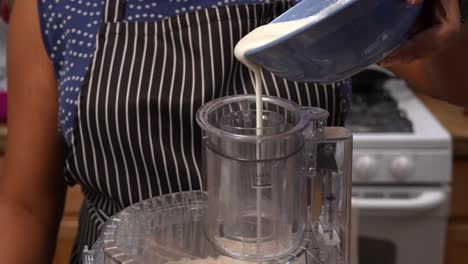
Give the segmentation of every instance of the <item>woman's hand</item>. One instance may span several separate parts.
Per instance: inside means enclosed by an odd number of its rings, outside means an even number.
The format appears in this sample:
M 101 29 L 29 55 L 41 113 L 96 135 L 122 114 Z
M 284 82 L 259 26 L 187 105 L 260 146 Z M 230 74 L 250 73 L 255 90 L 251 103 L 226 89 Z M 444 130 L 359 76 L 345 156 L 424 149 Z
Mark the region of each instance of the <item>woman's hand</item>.
M 461 24 L 459 0 L 424 0 L 421 14 L 414 28 L 412 38 L 380 63 L 406 81 L 414 90 L 464 107 L 468 107 L 468 75 L 466 71 L 468 67 L 468 23 Z M 423 0 L 393 0 L 397 1 L 406 1 L 411 4 L 417 4 Z
M 405 1 L 411 4 L 418 4 L 423 3 L 421 14 L 412 31 L 413 35 L 409 40 L 393 53 L 380 62 L 380 66 L 390 66 L 403 63 L 410 63 L 417 60 L 429 57 L 432 55 L 445 48 L 457 39 L 459 35 L 461 25 L 459 9 L 459 0 L 394 0 L 397 1 Z

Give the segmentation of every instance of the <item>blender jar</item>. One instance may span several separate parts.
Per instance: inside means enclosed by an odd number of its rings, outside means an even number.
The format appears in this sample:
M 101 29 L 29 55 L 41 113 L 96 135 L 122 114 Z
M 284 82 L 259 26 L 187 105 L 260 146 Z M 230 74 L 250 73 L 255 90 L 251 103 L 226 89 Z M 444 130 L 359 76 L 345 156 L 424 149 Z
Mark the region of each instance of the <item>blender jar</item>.
M 325 123 L 328 113 L 324 110 L 316 108 L 303 108 L 289 101 L 274 97 L 263 97 L 263 128 L 257 127 L 255 95 L 242 95 L 222 98 L 209 102 L 200 109 L 197 115 L 197 121 L 204 131 L 203 142 L 203 168 L 206 186 L 205 233 L 214 246 L 223 253 L 236 258 L 252 260 L 266 260 L 281 257 L 296 249 L 303 240 L 312 217 L 309 213 L 307 201 L 310 201 L 312 188 L 306 188 L 319 175 L 329 167 L 321 168 L 318 174 L 318 161 L 326 160 L 330 163 L 336 163 L 333 155 L 337 153 L 332 146 L 331 152 L 318 153 L 318 149 L 322 146 L 329 148 L 332 141 L 325 136 Z M 342 178 L 337 171 L 330 171 L 334 176 L 329 177 L 321 176 L 325 183 L 324 205 L 323 224 L 323 230 L 327 231 L 338 226 L 337 222 L 340 214 L 332 211 L 341 210 Z M 330 201 L 332 195 L 337 200 Z M 325 157 L 320 159 L 319 154 Z M 321 140 L 328 142 L 322 144 Z

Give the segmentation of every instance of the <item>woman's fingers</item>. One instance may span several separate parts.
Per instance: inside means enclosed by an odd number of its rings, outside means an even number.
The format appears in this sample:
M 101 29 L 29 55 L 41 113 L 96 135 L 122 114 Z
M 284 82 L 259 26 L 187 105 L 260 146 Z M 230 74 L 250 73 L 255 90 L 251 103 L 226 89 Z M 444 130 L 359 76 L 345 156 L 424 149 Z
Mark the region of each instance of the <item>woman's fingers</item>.
M 388 66 L 400 63 L 407 63 L 430 56 L 433 54 L 446 47 L 458 37 L 460 29 L 460 19 L 458 11 L 458 0 L 428 0 L 423 4 L 427 5 L 423 9 L 421 16 L 414 29 L 414 35 L 404 44 L 398 49 L 383 60 L 379 64 L 383 66 Z M 420 0 L 405 0 L 411 4 L 421 2 Z

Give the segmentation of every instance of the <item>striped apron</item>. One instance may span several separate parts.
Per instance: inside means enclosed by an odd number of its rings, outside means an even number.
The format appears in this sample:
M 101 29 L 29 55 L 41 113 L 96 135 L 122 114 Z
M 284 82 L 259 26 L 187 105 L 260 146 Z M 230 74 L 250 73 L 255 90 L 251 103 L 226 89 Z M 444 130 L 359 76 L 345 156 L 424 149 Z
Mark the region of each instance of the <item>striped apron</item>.
M 233 48 L 238 41 L 251 30 L 270 21 L 291 6 L 287 1 L 274 1 L 264 4 L 222 6 L 181 15 L 157 22 L 131 23 L 124 21 L 125 1 L 115 0 L 106 0 L 104 21 L 97 38 L 97 44 L 91 67 L 85 79 L 79 100 L 77 120 L 66 164 L 66 179 L 73 184 L 80 183 L 85 197 L 81 211 L 79 230 L 71 263 L 79 263 L 81 253 L 85 245 L 91 246 L 98 237 L 100 228 L 109 217 L 128 205 L 159 195 L 202 188 L 201 157 L 201 131 L 195 120 L 195 113 L 202 104 L 219 97 L 238 94 L 254 93 L 254 76 L 233 57 Z M 331 114 L 330 123 L 338 124 L 342 122 L 341 110 L 342 104 L 336 100 L 338 84 L 324 86 L 308 83 L 297 83 L 284 80 L 263 72 L 264 94 L 283 97 L 307 106 L 317 106 L 328 109 Z

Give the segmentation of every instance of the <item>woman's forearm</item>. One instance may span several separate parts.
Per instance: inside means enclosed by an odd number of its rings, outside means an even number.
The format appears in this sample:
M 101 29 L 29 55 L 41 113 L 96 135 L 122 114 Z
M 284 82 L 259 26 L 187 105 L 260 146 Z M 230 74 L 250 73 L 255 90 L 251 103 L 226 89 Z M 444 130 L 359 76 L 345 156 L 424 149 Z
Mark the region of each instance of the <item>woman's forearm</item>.
M 10 21 L 8 41 L 8 133 L 5 170 L 0 176 L 0 241 L 0 263 L 51 263 L 53 255 L 56 236 L 65 197 L 66 185 L 63 173 L 66 148 L 58 129 L 58 93 L 57 84 L 52 65 L 42 42 L 36 0 L 17 0 Z
M 408 64 L 399 64 L 388 67 L 402 78 L 406 80 L 415 90 L 460 106 L 468 106 L 468 24 L 463 24 L 459 37 L 444 49 L 428 58 L 424 59 Z
M 38 220 L 36 216 L 30 212 L 25 208 L 14 202 L 3 200 L 0 203 L 0 224 L 1 228 L 0 243 L 2 250 L 1 258 L 3 263 L 14 263 L 34 264 L 51 263 L 52 261 L 57 230 L 57 225 L 51 225 L 45 226 L 42 221 Z

